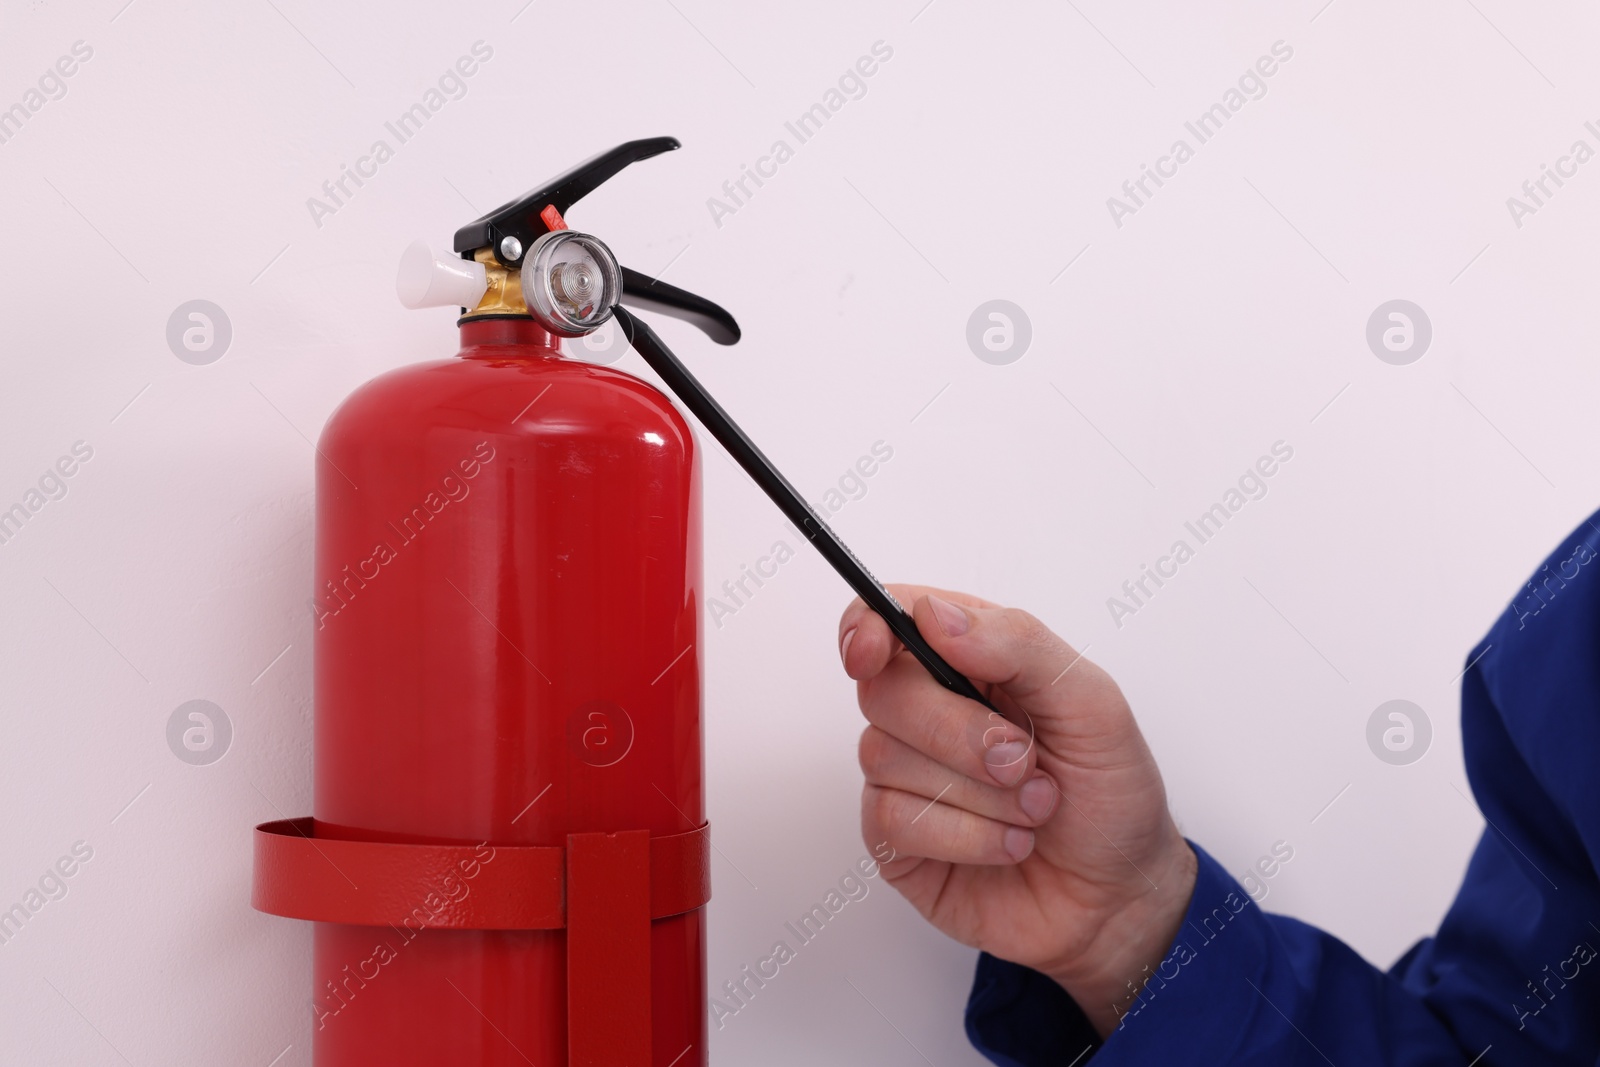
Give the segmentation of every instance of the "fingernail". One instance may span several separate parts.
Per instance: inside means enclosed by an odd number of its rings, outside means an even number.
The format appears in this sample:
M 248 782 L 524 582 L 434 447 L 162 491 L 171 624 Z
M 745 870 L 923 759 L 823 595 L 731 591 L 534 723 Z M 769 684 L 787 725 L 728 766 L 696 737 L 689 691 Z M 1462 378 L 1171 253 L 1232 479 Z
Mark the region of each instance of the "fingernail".
M 966 633 L 970 626 L 970 620 L 965 611 L 956 605 L 930 593 L 928 597 L 929 604 L 937 622 L 946 636 L 955 637 Z
M 848 650 L 858 627 L 851 627 L 844 635 L 841 642 L 840 649 L 841 662 L 847 665 L 848 659 Z
M 1007 741 L 987 749 L 984 756 L 985 763 L 992 777 L 1000 784 L 1008 787 L 1017 783 L 1026 771 L 1027 744 L 1020 741 Z
M 1019 802 L 1022 809 L 1030 818 L 1041 822 L 1050 816 L 1056 804 L 1057 791 L 1049 779 L 1041 775 L 1034 778 L 1022 786 L 1019 792 Z
M 1003 843 L 1006 853 L 1019 862 L 1027 857 L 1033 849 L 1036 837 L 1032 831 L 1017 827 L 1007 827 L 1003 837 Z

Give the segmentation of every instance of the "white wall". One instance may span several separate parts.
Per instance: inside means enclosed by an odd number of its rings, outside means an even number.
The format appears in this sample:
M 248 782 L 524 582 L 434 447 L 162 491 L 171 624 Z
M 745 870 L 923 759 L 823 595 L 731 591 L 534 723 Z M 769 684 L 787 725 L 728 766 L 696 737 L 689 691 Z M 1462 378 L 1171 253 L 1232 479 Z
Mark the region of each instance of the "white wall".
M 1597 15 L 1580 4 L 1335 1 L 1034 5 L 807 2 L 779 11 L 701 0 L 623 4 L 341 5 L 100 0 L 61 6 L 6 0 L 0 34 L 0 108 L 81 40 L 94 54 L 0 151 L 6 385 L 0 392 L 0 507 L 16 502 L 80 439 L 94 455 L 0 552 L 0 700 L 4 716 L 0 905 L 20 899 L 79 840 L 94 854 L 0 952 L 0 1060 L 36 1063 L 309 1063 L 309 931 L 248 909 L 251 825 L 310 809 L 310 443 L 342 396 L 381 370 L 454 351 L 450 314 L 403 312 L 391 292 L 396 255 L 416 235 L 444 243 L 460 223 L 598 150 L 631 137 L 677 134 L 685 150 L 638 166 L 570 214 L 633 265 L 721 301 L 741 319 L 745 343 L 723 351 L 671 323 L 662 330 L 797 483 L 815 497 L 881 438 L 895 454 L 834 524 L 883 577 L 945 584 L 1031 608 L 1121 679 L 1163 764 L 1183 827 L 1237 871 L 1282 839 L 1296 856 L 1271 884 L 1267 905 L 1327 926 L 1385 965 L 1442 915 L 1482 821 L 1467 801 L 1454 708 L 1463 657 L 1537 561 L 1600 497 L 1589 441 L 1600 377 L 1591 354 L 1600 163 L 1591 163 L 1517 227 L 1505 199 L 1590 131 Z M 857 830 L 859 716 L 833 647 L 845 586 L 805 552 L 708 637 L 708 756 L 717 863 L 709 972 L 717 985 L 751 962 L 865 850 Z M 926 928 L 887 887 L 879 883 L 715 1037 L 718 1063 L 977 1064 L 959 1026 L 973 954 Z M 1105 602 L 1278 439 L 1295 457 L 1144 609 L 1117 628 Z M 788 535 L 776 512 L 729 463 L 708 452 L 706 577 L 715 586 Z M 479 39 L 494 58 L 337 213 L 314 222 L 307 202 Z M 1366 719 L 1392 697 L 1423 706 L 1436 736 L 1421 762 L 1394 768 L 1367 750 Z M 1393 367 L 1367 349 L 1367 317 L 1395 297 L 1424 307 L 1435 334 L 1421 361 Z M 180 362 L 164 336 L 169 314 L 191 299 L 215 301 L 232 321 L 232 346 L 210 366 Z M 192 698 L 223 707 L 235 732 L 225 759 L 190 767 L 168 750 L 167 719 Z M 1025 308 L 1034 339 L 1017 363 L 981 363 L 964 340 L 969 314 L 994 297 Z M 784 129 L 880 39 L 894 54 L 809 144 Z M 1183 129 L 1280 39 L 1294 54 L 1206 145 Z M 1105 200 L 1182 136 L 1198 151 L 1144 206 L 1115 226 Z M 781 137 L 798 151 L 737 213 L 715 222 L 706 200 Z

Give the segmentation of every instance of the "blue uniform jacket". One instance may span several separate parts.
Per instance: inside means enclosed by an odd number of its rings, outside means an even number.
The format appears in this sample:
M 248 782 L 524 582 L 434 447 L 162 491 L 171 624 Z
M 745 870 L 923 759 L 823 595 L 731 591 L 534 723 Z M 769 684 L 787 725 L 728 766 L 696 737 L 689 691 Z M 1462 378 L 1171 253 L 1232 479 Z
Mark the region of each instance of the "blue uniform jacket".
M 1600 520 L 1599 511 L 1562 542 L 1471 654 L 1462 682 L 1462 732 L 1469 781 L 1487 823 L 1459 891 L 1435 936 L 1418 942 L 1385 974 L 1335 937 L 1293 918 L 1263 913 L 1239 884 L 1201 848 L 1194 895 L 1174 949 L 1114 1031 L 1102 1043 L 1062 987 L 1035 971 L 983 954 L 965 1016 L 969 1038 L 993 1063 L 1008 1067 L 1172 1067 L 1179 1064 L 1338 1067 L 1424 1065 L 1557 1067 L 1600 1064 L 1600 617 Z

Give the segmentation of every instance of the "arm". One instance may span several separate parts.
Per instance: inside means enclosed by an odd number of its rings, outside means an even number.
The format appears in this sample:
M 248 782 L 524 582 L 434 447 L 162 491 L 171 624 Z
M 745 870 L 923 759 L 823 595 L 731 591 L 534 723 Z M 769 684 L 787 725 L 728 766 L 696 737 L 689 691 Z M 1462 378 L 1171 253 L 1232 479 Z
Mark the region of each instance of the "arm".
M 1462 684 L 1470 780 L 1491 823 L 1439 935 L 1418 945 L 1386 975 L 1334 937 L 1290 918 L 1266 915 L 1213 859 L 1179 839 L 1165 808 L 1159 775 L 1115 684 L 1028 616 L 963 597 L 953 626 L 943 619 L 956 594 L 931 600 L 912 589 L 919 628 L 951 664 L 974 679 L 1014 722 L 988 740 L 1030 748 L 1005 781 L 960 751 L 983 710 L 942 693 L 896 650 L 882 625 L 853 607 L 843 622 L 845 669 L 860 681 L 861 706 L 871 725 L 863 738 L 864 830 L 900 853 L 884 873 L 935 926 L 983 951 L 967 1018 L 972 1041 L 997 1064 L 1164 1064 L 1174 1062 L 1427 1064 L 1592 1063 L 1600 1046 L 1600 930 L 1594 864 L 1578 822 L 1600 822 L 1600 778 L 1589 765 L 1600 751 L 1593 709 L 1600 695 L 1600 576 L 1593 597 L 1568 597 L 1568 617 L 1532 641 L 1515 631 L 1515 611 L 1502 620 Z M 1028 818 L 1019 789 L 1047 777 L 1059 799 L 1040 818 Z M 1024 833 L 1028 848 L 1005 851 Z

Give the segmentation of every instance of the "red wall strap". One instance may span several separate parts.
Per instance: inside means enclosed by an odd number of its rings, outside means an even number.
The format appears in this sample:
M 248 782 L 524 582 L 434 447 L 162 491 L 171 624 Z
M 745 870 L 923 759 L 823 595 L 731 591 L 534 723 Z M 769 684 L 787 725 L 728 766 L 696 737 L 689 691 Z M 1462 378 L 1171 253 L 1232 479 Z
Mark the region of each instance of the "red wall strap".
M 651 986 L 649 873 L 650 839 L 647 830 L 610 834 L 595 832 L 568 836 L 566 957 L 567 961 L 568 1059 L 569 1067 L 642 1067 L 651 1063 Z
M 252 904 L 259 911 L 292 918 L 356 925 L 402 925 L 460 929 L 555 929 L 568 925 L 571 917 L 565 894 L 572 882 L 568 849 L 559 846 L 449 845 L 369 841 L 320 836 L 313 818 L 268 822 L 255 828 Z M 648 885 L 648 918 L 658 919 L 698 909 L 710 900 L 708 825 L 687 833 L 653 837 L 636 830 L 647 843 L 648 871 L 640 870 L 638 886 Z

